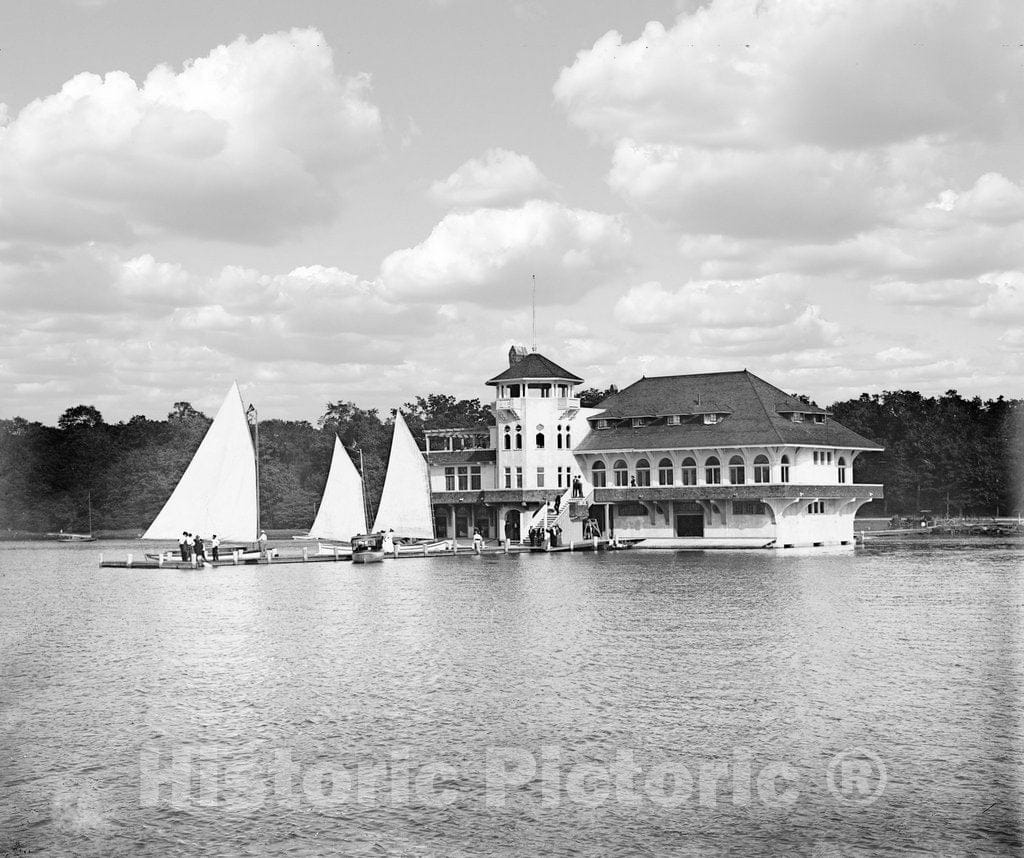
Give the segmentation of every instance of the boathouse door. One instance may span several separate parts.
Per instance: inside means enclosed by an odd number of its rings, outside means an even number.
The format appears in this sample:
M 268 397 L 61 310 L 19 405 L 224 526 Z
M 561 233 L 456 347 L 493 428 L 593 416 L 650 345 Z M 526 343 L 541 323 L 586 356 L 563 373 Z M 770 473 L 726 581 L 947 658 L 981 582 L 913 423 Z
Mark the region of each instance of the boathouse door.
M 675 505 L 675 536 L 680 537 L 704 537 L 704 511 L 698 504 L 690 502 L 684 503 L 677 503 Z
M 519 510 L 510 510 L 505 517 L 505 537 L 511 542 L 521 542 L 521 526 L 520 522 L 521 518 Z

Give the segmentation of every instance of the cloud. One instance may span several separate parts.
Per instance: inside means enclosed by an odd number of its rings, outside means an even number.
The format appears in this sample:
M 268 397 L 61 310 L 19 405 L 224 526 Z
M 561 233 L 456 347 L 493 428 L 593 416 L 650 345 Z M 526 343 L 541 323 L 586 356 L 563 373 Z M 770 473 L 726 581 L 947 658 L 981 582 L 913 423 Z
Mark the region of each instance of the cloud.
M 336 74 L 331 50 L 319 31 L 297 29 L 263 36 L 250 43 L 244 36 L 186 64 L 179 73 L 164 64 L 153 69 L 140 86 L 125 72 L 82 73 L 67 81 L 58 93 L 30 103 L 0 131 L 0 227 L 5 233 L 61 242 L 91 239 L 118 241 L 152 230 L 250 242 L 276 240 L 307 224 L 329 219 L 341 204 L 342 179 L 349 170 L 372 155 L 381 135 L 380 111 L 368 100 L 370 80 L 365 74 L 342 79 Z
M 973 318 L 1006 324 L 1024 322 L 1024 273 L 1017 270 L 983 276 L 982 281 L 992 287 L 985 300 L 981 305 L 971 310 L 970 314 Z
M 531 197 L 545 194 L 551 185 L 529 157 L 505 149 L 493 148 L 486 151 L 482 159 L 470 159 L 444 180 L 434 182 L 430 189 L 431 196 L 440 203 L 452 206 L 499 206 L 520 203 Z
M 983 303 L 990 290 L 990 286 L 977 280 L 965 280 L 942 280 L 917 283 L 902 281 L 895 281 L 873 284 L 870 288 L 871 294 L 876 298 L 886 303 L 907 306 L 970 307 Z
M 984 136 L 1020 123 L 1023 89 L 1007 83 L 1016 77 L 1017 52 L 1005 48 L 1005 33 L 1020 30 L 1024 12 L 1018 3 L 986 0 L 971 4 L 911 0 L 903 3 L 856 0 L 761 2 L 757 0 L 719 0 L 682 13 L 672 28 L 652 21 L 633 42 L 624 42 L 621 34 L 611 30 L 560 73 L 553 92 L 573 123 L 607 142 L 629 137 L 643 143 L 675 143 L 680 145 L 773 148 L 798 144 L 834 149 L 885 145 L 946 133 L 968 138 Z
M 586 210 L 568 208 L 552 202 L 532 200 L 515 209 L 484 208 L 446 215 L 421 244 L 392 253 L 381 263 L 381 281 L 388 294 L 410 301 L 461 300 L 503 306 L 522 304 L 529 300 L 531 275 L 538 276 L 537 302 L 544 305 L 574 300 L 624 266 L 628 257 L 632 237 L 619 217 Z

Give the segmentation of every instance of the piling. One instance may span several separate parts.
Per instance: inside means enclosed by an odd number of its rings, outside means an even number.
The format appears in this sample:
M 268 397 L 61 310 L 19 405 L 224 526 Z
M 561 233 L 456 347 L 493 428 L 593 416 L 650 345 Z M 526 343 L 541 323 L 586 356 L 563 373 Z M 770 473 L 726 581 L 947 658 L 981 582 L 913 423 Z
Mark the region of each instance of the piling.
M 133 562 L 133 556 L 130 552 L 129 554 L 127 554 L 126 566 L 130 568 L 132 566 Z
M 303 562 L 307 562 L 308 560 L 308 548 L 303 546 L 302 553 Z

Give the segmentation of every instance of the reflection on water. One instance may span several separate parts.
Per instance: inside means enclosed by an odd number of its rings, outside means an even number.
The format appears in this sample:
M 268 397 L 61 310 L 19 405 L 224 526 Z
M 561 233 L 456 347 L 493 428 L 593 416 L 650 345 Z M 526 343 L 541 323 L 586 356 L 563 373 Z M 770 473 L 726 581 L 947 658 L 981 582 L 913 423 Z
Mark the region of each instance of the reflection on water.
M 673 854 L 799 852 L 829 855 L 908 848 L 949 853 L 1004 852 L 1021 846 L 1022 567 L 1019 543 L 960 542 L 870 547 L 840 554 L 622 552 L 613 554 L 405 559 L 380 565 L 318 564 L 191 571 L 98 569 L 98 550 L 113 556 L 119 547 L 7 544 L 0 551 L 0 854 L 274 854 Z

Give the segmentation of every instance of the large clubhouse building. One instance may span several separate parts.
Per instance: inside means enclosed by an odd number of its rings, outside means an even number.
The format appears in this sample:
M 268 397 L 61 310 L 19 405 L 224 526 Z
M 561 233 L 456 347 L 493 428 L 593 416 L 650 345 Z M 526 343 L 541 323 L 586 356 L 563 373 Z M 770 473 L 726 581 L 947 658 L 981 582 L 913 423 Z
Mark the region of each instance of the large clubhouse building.
M 746 371 L 642 378 L 593 408 L 582 408 L 576 390 L 583 380 L 537 352 L 512 347 L 507 368 L 486 383 L 495 389 L 493 426 L 427 431 L 427 454 L 437 535 L 467 537 L 478 527 L 485 536 L 521 543 L 532 529 L 558 527 L 564 545 L 600 537 L 652 548 L 847 546 L 854 542 L 854 514 L 863 504 L 883 497 L 883 486 L 853 483 L 853 463 L 858 454 L 883 448 L 830 419 L 825 410 L 806 403 Z

